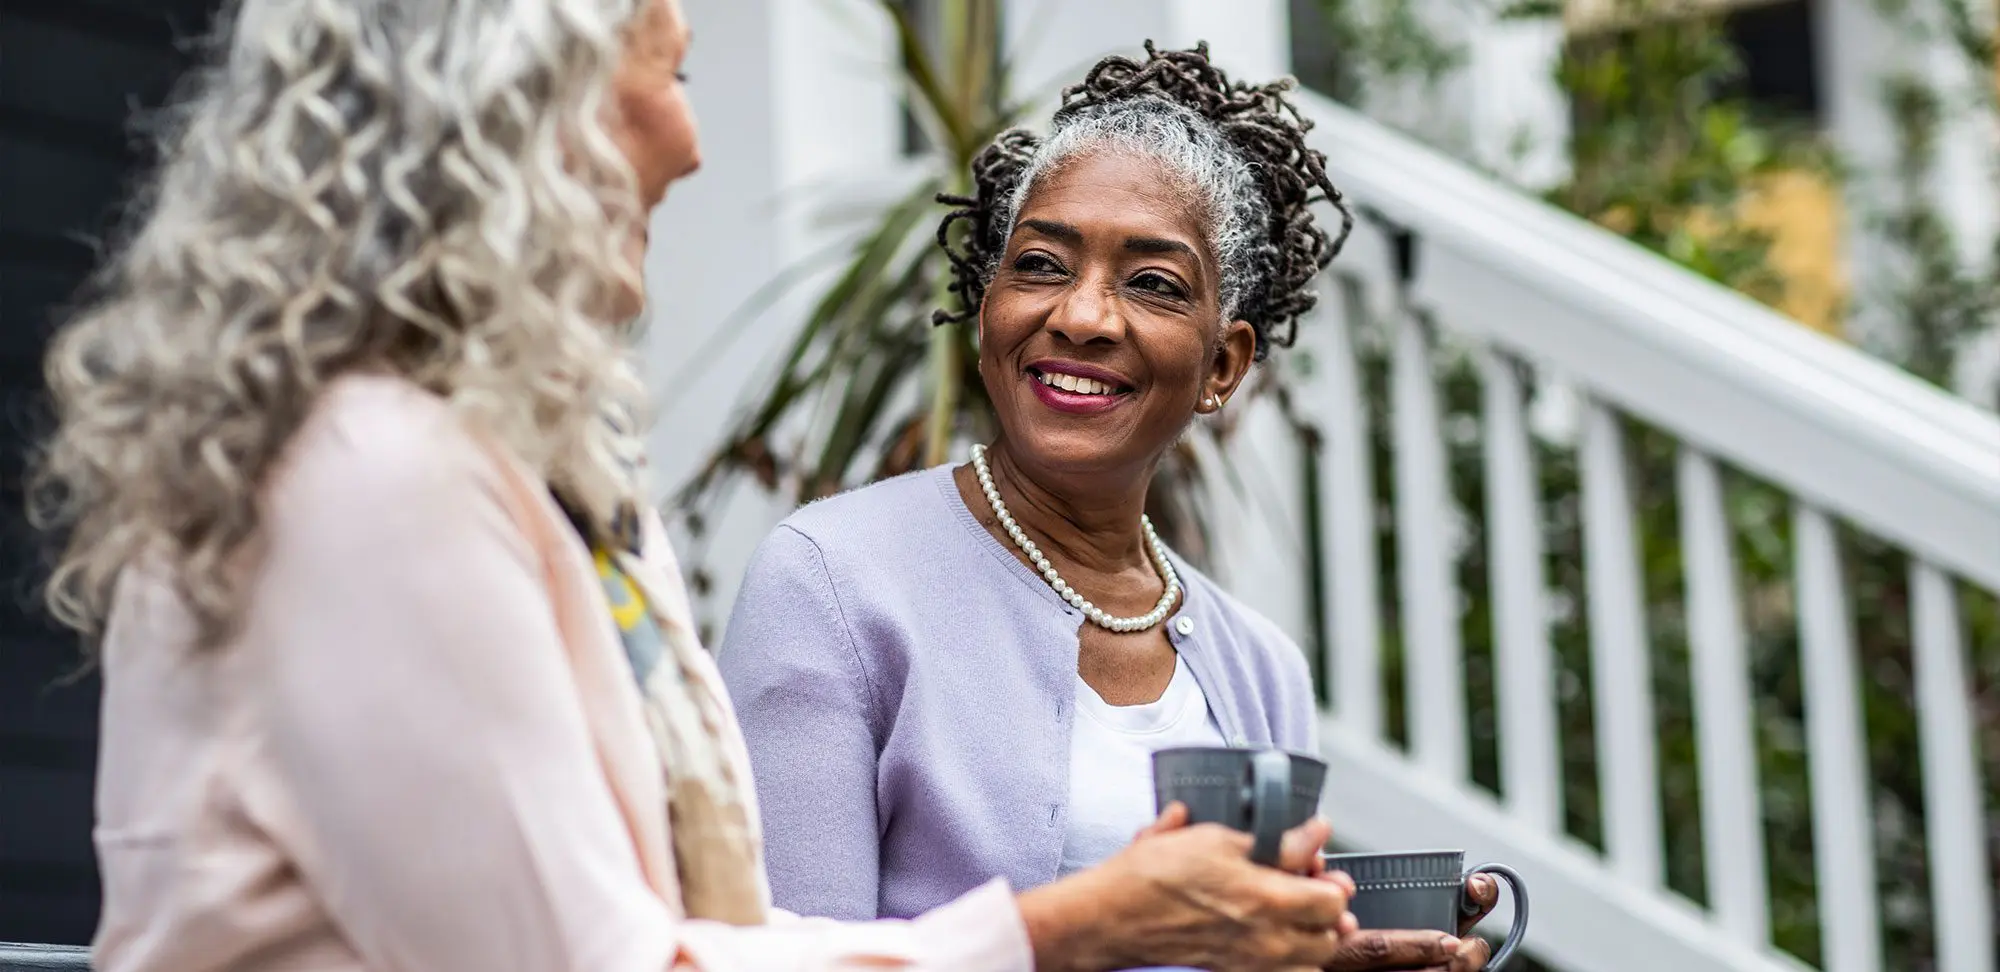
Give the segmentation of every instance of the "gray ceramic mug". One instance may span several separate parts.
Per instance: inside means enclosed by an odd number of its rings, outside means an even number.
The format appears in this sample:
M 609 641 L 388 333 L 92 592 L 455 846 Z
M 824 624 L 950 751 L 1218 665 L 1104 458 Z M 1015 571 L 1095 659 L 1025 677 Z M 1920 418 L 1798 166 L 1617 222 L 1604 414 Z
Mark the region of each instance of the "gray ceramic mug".
M 1513 869 L 1496 863 L 1465 869 L 1463 850 L 1409 852 L 1337 854 L 1323 856 L 1327 870 L 1345 872 L 1354 880 L 1357 890 L 1348 907 L 1363 929 L 1427 929 L 1457 935 L 1460 920 L 1477 913 L 1477 906 L 1465 892 L 1465 883 L 1473 874 L 1488 873 L 1506 882 L 1513 896 L 1514 914 L 1509 933 L 1484 966 L 1487 972 L 1500 972 L 1525 935 L 1529 918 L 1529 901 L 1524 880 Z
M 1218 823 L 1253 835 L 1252 861 L 1274 867 L 1278 863 L 1283 833 L 1306 822 L 1317 812 L 1327 764 L 1311 757 L 1277 750 L 1221 747 L 1186 747 L 1155 751 L 1153 758 L 1156 806 L 1160 811 L 1176 800 L 1188 806 L 1190 823 Z

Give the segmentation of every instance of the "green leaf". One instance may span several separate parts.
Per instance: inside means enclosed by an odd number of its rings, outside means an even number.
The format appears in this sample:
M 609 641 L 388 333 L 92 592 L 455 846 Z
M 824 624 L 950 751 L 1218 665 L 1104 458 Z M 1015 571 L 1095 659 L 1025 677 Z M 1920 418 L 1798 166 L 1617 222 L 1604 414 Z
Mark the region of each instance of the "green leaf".
M 889 15 L 896 30 L 900 61 L 908 82 L 916 93 L 928 117 L 944 130 L 950 145 L 960 146 L 969 142 L 971 134 L 964 117 L 957 108 L 958 99 L 944 88 L 932 59 L 921 36 L 909 16 L 895 0 L 879 0 L 881 6 Z

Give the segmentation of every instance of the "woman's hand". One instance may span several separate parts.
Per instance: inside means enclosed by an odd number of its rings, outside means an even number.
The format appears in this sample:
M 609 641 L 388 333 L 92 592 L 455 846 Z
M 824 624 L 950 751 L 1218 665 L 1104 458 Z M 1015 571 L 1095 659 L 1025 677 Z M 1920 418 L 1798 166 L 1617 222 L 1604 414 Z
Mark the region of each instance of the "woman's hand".
M 1490 956 L 1490 946 L 1484 940 L 1470 936 L 1474 928 L 1497 904 L 1499 891 L 1497 881 L 1489 875 L 1477 874 L 1467 881 L 1467 893 L 1479 910 L 1460 921 L 1459 938 L 1432 931 L 1394 930 L 1363 930 L 1344 938 L 1335 958 L 1325 967 L 1329 972 L 1404 972 L 1408 970 L 1426 970 L 1430 972 L 1476 972 L 1484 968 Z
M 1286 834 L 1279 869 L 1250 863 L 1251 836 L 1217 825 L 1185 826 L 1186 810 L 1176 803 L 1124 851 L 1097 867 L 1019 897 L 1040 972 L 1067 972 L 1169 965 L 1251 971 L 1324 968 L 1338 956 L 1343 936 L 1354 933 L 1354 920 L 1345 907 L 1353 885 L 1343 876 L 1319 875 L 1319 853 L 1331 830 L 1323 820 L 1314 820 Z

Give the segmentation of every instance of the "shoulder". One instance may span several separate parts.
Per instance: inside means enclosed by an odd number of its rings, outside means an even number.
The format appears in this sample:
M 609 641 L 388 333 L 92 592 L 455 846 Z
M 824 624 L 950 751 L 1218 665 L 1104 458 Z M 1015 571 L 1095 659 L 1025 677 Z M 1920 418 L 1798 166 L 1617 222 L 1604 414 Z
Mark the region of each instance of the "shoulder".
M 912 537 L 927 535 L 949 526 L 949 512 L 939 488 L 941 475 L 949 485 L 949 469 L 928 469 L 902 475 L 812 502 L 791 514 L 782 523 L 779 530 L 795 532 L 822 547 L 844 548 L 851 545 L 901 541 Z
M 740 601 L 773 581 L 791 586 L 803 583 L 831 596 L 838 580 L 866 581 L 855 586 L 872 591 L 893 582 L 899 572 L 882 570 L 882 566 L 906 563 L 909 550 L 936 549 L 940 532 L 951 529 L 950 514 L 939 492 L 937 469 L 914 472 L 815 501 L 793 512 L 766 536 L 751 559 Z
M 323 392 L 266 483 L 263 493 L 271 525 L 286 532 L 369 531 L 409 531 L 408 539 L 457 524 L 502 492 L 508 479 L 504 457 L 486 446 L 445 399 L 405 380 L 383 375 L 349 375 L 336 379 Z
M 471 434 L 442 398 L 400 378 L 375 375 L 348 375 L 335 380 L 323 391 L 286 451 L 271 481 L 283 491 L 353 490 L 372 495 L 435 487 L 478 470 L 466 462 L 477 451 Z
M 950 486 L 949 469 L 931 469 L 901 476 L 808 504 L 782 521 L 760 543 L 745 572 L 724 637 L 727 650 L 749 642 L 775 639 L 812 626 L 838 626 L 868 651 L 883 650 L 883 632 L 905 628 L 917 614 L 910 609 L 935 596 L 935 578 L 962 554 L 952 534 L 962 532 L 942 489 Z M 859 627 L 873 634 L 861 640 L 852 634 Z M 800 650 L 821 650 L 826 645 L 799 645 Z
M 937 468 L 906 474 L 810 503 L 792 513 L 769 534 L 752 566 L 780 566 L 804 560 L 843 586 L 849 581 L 874 590 L 884 585 L 893 586 L 917 573 L 900 568 L 964 555 L 958 540 L 965 535 L 943 490 L 952 488 L 949 469 Z

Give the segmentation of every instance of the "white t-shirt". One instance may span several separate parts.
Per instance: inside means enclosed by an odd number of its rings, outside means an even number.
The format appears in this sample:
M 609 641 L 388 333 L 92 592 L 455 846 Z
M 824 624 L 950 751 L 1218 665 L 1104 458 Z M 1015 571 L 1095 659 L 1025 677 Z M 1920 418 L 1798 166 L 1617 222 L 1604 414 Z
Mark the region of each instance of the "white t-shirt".
M 1079 676 L 1075 676 L 1076 716 L 1071 740 L 1069 811 L 1059 874 L 1064 875 L 1096 865 L 1130 844 L 1137 832 L 1156 817 L 1150 755 L 1157 750 L 1185 746 L 1223 746 L 1225 739 L 1200 687 L 1183 661 L 1178 658 L 1169 684 L 1158 701 L 1134 706 L 1111 706 Z

